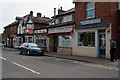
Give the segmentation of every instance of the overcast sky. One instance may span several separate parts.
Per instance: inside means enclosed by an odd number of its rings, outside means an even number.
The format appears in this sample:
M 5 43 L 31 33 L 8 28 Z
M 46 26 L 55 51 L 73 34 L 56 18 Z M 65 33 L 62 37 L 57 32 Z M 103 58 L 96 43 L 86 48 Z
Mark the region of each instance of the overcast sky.
M 15 21 L 15 17 L 18 16 L 22 17 L 23 16 L 29 14 L 30 11 L 33 11 L 33 15 L 36 16 L 37 12 L 43 13 L 42 14 L 42 16 L 50 17 L 54 15 L 54 8 L 58 9 L 61 5 L 63 8 L 63 10 L 67 10 L 73 8 L 74 6 L 75 5 L 71 2 L 74 0 L 0 0 L 0 33 L 4 32 L 3 31 L 3 27 L 4 27 L 11 23 Z

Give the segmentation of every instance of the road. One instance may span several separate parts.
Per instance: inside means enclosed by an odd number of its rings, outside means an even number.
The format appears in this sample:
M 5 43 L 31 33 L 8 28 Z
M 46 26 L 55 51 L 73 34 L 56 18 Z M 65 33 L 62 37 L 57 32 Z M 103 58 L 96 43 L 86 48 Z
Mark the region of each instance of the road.
M 2 57 L 0 57 L 1 60 L 2 58 L 2 77 L 5 78 L 118 78 L 118 70 L 112 69 L 103 68 L 95 66 L 92 66 L 86 65 L 87 63 L 78 62 L 70 60 L 63 59 L 51 57 L 45 56 L 34 56 L 20 55 L 18 51 L 13 50 L 3 49 L 2 52 Z

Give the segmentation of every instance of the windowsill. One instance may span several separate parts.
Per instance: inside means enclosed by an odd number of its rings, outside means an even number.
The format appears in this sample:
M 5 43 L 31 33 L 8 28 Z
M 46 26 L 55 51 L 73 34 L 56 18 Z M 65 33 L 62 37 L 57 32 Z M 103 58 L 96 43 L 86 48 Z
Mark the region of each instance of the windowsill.
M 96 17 L 86 17 L 86 19 L 94 19 Z
M 95 48 L 97 47 L 93 47 L 81 46 L 76 46 L 79 48 Z

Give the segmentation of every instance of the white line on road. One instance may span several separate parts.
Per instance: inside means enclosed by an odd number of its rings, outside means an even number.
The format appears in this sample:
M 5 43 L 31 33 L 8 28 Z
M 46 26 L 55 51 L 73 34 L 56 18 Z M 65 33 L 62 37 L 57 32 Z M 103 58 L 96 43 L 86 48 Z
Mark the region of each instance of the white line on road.
M 31 69 L 21 65 L 15 62 L 11 62 L 14 64 L 25 69 L 30 71 L 36 74 L 40 74 L 40 73 L 35 71 Z
M 7 59 L 0 56 L 1 59 L 6 60 L 7 60 Z

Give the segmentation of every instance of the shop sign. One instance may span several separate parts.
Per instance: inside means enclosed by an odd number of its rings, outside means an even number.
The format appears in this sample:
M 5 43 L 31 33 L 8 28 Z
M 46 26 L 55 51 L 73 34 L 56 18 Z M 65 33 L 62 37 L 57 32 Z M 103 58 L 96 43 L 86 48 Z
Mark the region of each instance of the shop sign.
M 81 20 L 80 25 L 86 25 L 90 24 L 101 23 L 101 18 L 97 18 L 97 19 L 88 20 L 82 21 Z
M 70 36 L 59 36 L 59 47 L 72 47 L 72 37 Z
M 28 34 L 33 34 L 33 32 L 34 34 L 33 29 L 28 29 Z
M 60 33 L 67 32 L 71 32 L 73 28 L 72 26 L 65 26 L 67 27 L 62 27 L 52 28 L 48 29 L 48 33 Z
M 16 37 L 15 35 L 11 35 L 7 37 L 9 38 L 8 39 Z
M 45 29 L 41 30 L 36 30 L 35 33 L 47 33 L 47 30 Z

